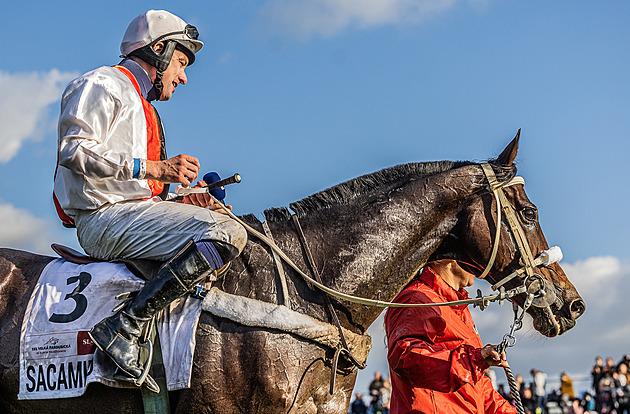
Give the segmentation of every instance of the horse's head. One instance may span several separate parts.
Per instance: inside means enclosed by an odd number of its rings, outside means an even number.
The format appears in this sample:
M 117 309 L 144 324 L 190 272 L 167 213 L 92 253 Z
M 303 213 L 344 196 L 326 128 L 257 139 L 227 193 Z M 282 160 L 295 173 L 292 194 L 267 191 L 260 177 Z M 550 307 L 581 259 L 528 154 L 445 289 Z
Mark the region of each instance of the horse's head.
M 497 207 L 499 196 L 494 194 L 490 189 L 477 195 L 458 218 L 458 223 L 434 255 L 434 258 L 446 257 L 458 260 L 464 266 L 479 276 L 483 276 L 482 272 L 491 260 L 493 248 L 496 248 L 496 257 L 486 278 L 494 285 L 503 283 L 505 277 L 520 269 L 522 273 L 505 283 L 505 289 L 510 289 L 525 284 L 536 297 L 527 312 L 533 317 L 535 329 L 547 336 L 551 337 L 564 333 L 575 325 L 576 320 L 585 310 L 585 304 L 558 264 L 538 265 L 530 258 L 535 258 L 549 248 L 539 223 L 537 207 L 527 198 L 522 182 L 511 181 L 517 171 L 513 163 L 517 153 L 519 134 L 514 139 L 491 165 L 499 185 L 511 182 L 501 189 L 504 195 L 502 208 L 500 232 L 496 232 Z M 514 298 L 523 307 L 527 294 L 522 294 Z M 517 238 L 526 239 L 519 249 Z M 531 271 L 525 272 L 524 268 L 530 261 Z M 480 167 L 480 178 L 488 180 L 487 176 L 482 173 Z M 498 233 L 500 242 L 494 246 Z M 511 215 L 513 223 L 510 224 L 508 215 Z M 532 254 L 524 252 L 528 247 Z M 513 213 L 504 210 L 512 209 Z

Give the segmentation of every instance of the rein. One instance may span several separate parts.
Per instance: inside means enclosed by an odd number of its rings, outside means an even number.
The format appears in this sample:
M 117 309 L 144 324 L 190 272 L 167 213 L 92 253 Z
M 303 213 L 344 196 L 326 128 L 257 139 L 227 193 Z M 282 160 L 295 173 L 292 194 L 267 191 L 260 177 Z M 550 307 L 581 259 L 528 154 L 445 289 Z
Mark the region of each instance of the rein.
M 492 253 L 489 262 L 484 271 L 483 277 L 487 276 L 496 258 L 500 232 L 501 210 L 504 210 L 519 249 L 524 258 L 526 266 L 513 272 L 500 281 L 493 285 L 493 289 L 498 290 L 499 294 L 483 296 L 479 293 L 477 297 L 468 299 L 440 303 L 424 304 L 397 303 L 354 296 L 337 291 L 324 285 L 306 274 L 268 237 L 247 224 L 228 209 L 223 209 L 229 216 L 240 224 L 251 234 L 263 242 L 308 283 L 318 288 L 324 292 L 336 298 L 359 304 L 377 307 L 427 307 L 481 304 L 482 309 L 490 302 L 505 300 L 526 292 L 525 282 L 522 286 L 506 291 L 502 287 L 507 281 L 525 273 L 534 277 L 533 268 L 540 265 L 546 266 L 560 260 L 562 255 L 559 247 L 555 246 L 541 253 L 535 260 L 525 238 L 524 233 L 517 220 L 513 208 L 502 191 L 503 187 L 524 183 L 523 177 L 516 177 L 505 183 L 499 183 L 488 163 L 481 164 L 488 179 L 491 189 L 498 201 L 497 216 L 497 230 Z
M 344 294 L 322 284 L 296 215 L 292 216 L 300 241 L 306 253 L 308 264 L 317 281 L 306 274 L 279 248 L 271 238 L 259 232 L 244 222 L 228 209 L 223 209 L 229 216 L 240 224 L 251 234 L 267 245 L 275 256 L 277 255 L 299 274 L 307 283 L 336 298 L 359 304 L 377 307 L 426 307 L 464 305 L 474 304 L 484 310 L 490 302 L 499 301 L 500 305 L 505 300 L 526 292 L 527 296 L 520 316 L 518 316 L 518 305 L 513 301 L 514 313 L 514 321 L 510 328 L 510 332 L 506 334 L 497 349 L 500 354 L 508 347 L 514 346 L 515 342 L 514 332 L 521 328 L 524 314 L 531 305 L 539 307 L 549 306 L 544 278 L 533 272 L 538 265 L 547 266 L 562 259 L 560 247 L 555 246 L 541 253 L 538 257 L 534 258 L 523 230 L 516 216 L 515 210 L 503 192 L 504 187 L 526 183 L 523 178 L 517 176 L 506 182 L 499 183 L 490 164 L 482 162 L 481 167 L 488 181 L 489 187 L 497 202 L 497 210 L 496 231 L 491 256 L 483 272 L 478 278 L 483 279 L 488 275 L 496 259 L 500 239 L 502 211 L 505 216 L 523 261 L 526 264 L 494 284 L 491 288 L 500 292 L 494 295 L 483 296 L 479 290 L 477 297 L 468 299 L 439 303 L 422 304 L 396 303 L 365 298 Z M 339 321 L 328 297 L 325 295 L 327 307 L 341 335 L 341 346 L 336 349 L 333 365 L 330 392 L 333 392 L 335 375 L 338 358 L 342 352 L 356 366 L 363 370 L 365 364 L 358 363 L 346 345 Z M 509 367 L 504 367 L 512 395 L 519 414 L 524 412 L 514 377 Z M 521 275 L 526 274 L 522 285 L 506 291 L 503 285 L 512 279 Z M 216 202 L 220 202 L 213 197 Z

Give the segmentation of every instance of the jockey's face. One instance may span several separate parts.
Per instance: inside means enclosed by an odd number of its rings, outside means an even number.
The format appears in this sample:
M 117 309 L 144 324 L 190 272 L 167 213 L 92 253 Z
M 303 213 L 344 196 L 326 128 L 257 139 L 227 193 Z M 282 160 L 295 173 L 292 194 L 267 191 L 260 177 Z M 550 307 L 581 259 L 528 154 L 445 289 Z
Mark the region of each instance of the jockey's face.
M 159 99 L 161 101 L 166 101 L 170 99 L 178 84 L 186 84 L 187 78 L 185 70 L 189 62 L 188 58 L 186 54 L 176 49 L 174 52 L 169 65 L 163 74 L 162 79 L 163 88 L 162 93 Z

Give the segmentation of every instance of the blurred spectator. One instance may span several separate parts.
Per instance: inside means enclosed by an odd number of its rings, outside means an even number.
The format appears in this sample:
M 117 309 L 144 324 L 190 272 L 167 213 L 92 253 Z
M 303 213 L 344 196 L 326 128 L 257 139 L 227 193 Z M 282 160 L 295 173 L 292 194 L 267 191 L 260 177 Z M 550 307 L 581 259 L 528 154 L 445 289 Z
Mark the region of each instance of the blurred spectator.
M 561 396 L 561 400 L 565 407 L 570 407 L 570 401 L 574 400 L 575 398 L 574 390 L 573 385 L 573 381 L 565 371 L 561 375 L 560 392 Z
M 517 374 L 515 378 L 516 383 L 519 394 L 521 398 L 522 401 L 525 387 L 523 380 L 523 376 L 521 374 Z
M 568 407 L 567 414 L 584 414 L 584 409 L 580 404 L 580 400 L 575 398 L 571 400 L 571 405 Z
M 618 371 L 619 376 L 618 380 L 620 386 L 625 386 L 629 381 L 628 369 L 628 365 L 622 362 L 622 363 L 618 364 L 617 373 Z
M 616 365 L 615 365 L 613 360 L 611 357 L 607 357 L 605 361 L 606 361 L 602 371 L 604 376 L 608 374 L 612 375 L 612 373 L 616 372 Z
M 617 414 L 630 414 L 630 385 L 627 383 L 621 386 L 616 389 L 617 409 Z
M 613 412 L 614 407 L 615 387 L 614 381 L 611 374 L 605 374 L 605 376 L 600 380 L 597 391 L 596 398 L 596 411 L 600 414 L 608 414 Z
M 383 414 L 382 411 L 382 407 L 380 397 L 380 395 L 378 391 L 375 390 L 371 392 L 372 399 L 369 405 L 367 410 L 367 414 Z
M 617 369 L 618 371 L 621 364 L 627 365 L 625 366 L 629 368 L 630 368 L 630 354 L 627 354 L 623 356 L 621 360 L 617 365 Z
M 362 399 L 362 394 L 358 392 L 356 393 L 355 394 L 355 399 L 352 403 L 351 405 L 351 409 L 350 413 L 353 414 L 366 414 L 367 410 L 367 407 L 365 403 Z
M 380 395 L 382 410 L 382 414 L 389 414 L 390 409 L 391 389 L 391 384 L 387 379 L 383 379 L 383 386 L 380 390 Z
M 598 385 L 603 375 L 603 361 L 601 357 L 597 356 L 595 359 L 595 364 L 592 369 L 591 373 L 592 379 L 592 388 L 597 391 Z
M 377 371 L 374 375 L 374 379 L 371 382 L 369 386 L 369 390 L 371 395 L 375 390 L 378 394 L 379 390 L 383 387 L 383 379 L 381 373 Z
M 583 398 L 582 404 L 581 404 L 585 411 L 585 413 L 589 413 L 594 412 L 595 408 L 596 408 L 595 401 L 590 393 L 585 393 L 584 397 Z
M 540 408 L 540 413 L 545 414 L 546 412 L 546 383 L 547 375 L 543 372 L 532 368 L 531 373 L 534 383 L 534 388 L 533 393 L 536 399 L 536 404 L 537 408 Z
M 526 414 L 534 414 L 536 411 L 536 401 L 532 392 L 531 388 L 527 387 L 523 387 L 523 391 L 522 402 Z

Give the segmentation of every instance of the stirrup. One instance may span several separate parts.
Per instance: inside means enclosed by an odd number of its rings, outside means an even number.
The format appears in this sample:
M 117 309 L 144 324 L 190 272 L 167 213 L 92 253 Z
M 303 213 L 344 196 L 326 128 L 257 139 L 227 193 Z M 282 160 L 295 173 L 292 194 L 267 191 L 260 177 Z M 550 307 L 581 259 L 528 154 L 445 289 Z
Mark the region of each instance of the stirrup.
M 153 345 L 150 339 L 148 337 L 144 343 L 137 342 L 139 346 L 148 350 L 148 357 L 144 368 L 142 373 L 138 379 L 134 379 L 134 384 L 139 387 L 145 382 L 149 374 L 149 371 L 151 367 L 153 356 Z M 157 386 L 157 391 L 153 391 L 159 394 L 159 386 L 156 384 L 154 385 Z M 152 391 L 151 387 L 147 383 L 147 387 Z

